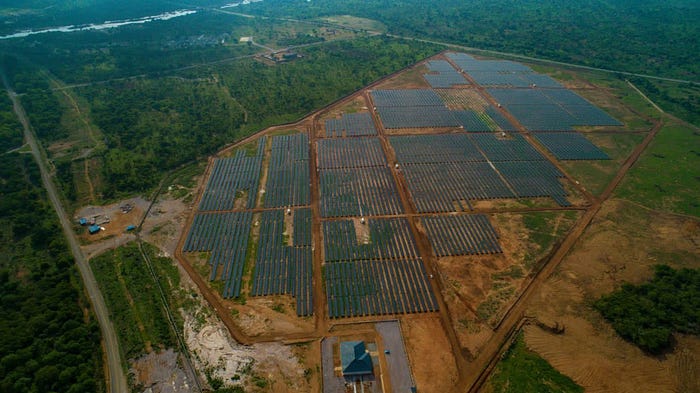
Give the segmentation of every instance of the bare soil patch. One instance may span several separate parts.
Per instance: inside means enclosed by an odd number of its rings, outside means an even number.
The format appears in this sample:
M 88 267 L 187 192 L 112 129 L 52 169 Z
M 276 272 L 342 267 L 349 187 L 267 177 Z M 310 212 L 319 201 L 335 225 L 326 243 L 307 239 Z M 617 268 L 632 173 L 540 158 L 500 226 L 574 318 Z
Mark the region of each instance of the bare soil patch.
M 457 384 L 458 377 L 457 366 L 448 339 L 445 334 L 439 317 L 424 317 L 402 318 L 401 328 L 416 385 L 418 391 L 428 393 L 442 393 L 452 391 Z
M 430 85 L 425 80 L 422 75 L 428 72 L 427 66 L 421 64 L 403 72 L 393 77 L 388 79 L 377 86 L 375 89 L 417 89 L 430 88 Z
M 700 261 L 697 257 L 700 247 L 700 223 L 695 219 L 641 210 L 627 202 L 613 200 L 606 203 L 572 251 L 564 260 L 554 275 L 547 280 L 529 308 L 528 314 L 548 323 L 557 322 L 566 326 L 565 334 L 555 335 L 534 327 L 527 327 L 525 331 L 526 343 L 559 370 L 591 392 L 630 392 L 649 391 L 660 392 L 697 391 L 697 375 L 688 370 L 697 370 L 700 351 L 700 338 L 678 336 L 675 349 L 666 355 L 655 357 L 647 355 L 635 346 L 621 339 L 590 305 L 595 299 L 614 290 L 625 282 L 640 283 L 651 278 L 653 264 L 666 263 L 676 267 L 700 267 Z

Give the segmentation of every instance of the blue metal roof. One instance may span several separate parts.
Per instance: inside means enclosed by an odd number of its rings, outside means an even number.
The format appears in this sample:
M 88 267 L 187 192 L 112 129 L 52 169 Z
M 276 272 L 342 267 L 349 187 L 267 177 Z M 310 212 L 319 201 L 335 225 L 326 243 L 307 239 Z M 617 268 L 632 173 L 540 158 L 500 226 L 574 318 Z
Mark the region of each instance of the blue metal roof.
M 364 342 L 360 341 L 350 341 L 346 342 L 341 342 L 340 347 L 341 362 L 343 375 L 348 376 L 373 374 L 373 370 L 371 357 L 367 351 Z

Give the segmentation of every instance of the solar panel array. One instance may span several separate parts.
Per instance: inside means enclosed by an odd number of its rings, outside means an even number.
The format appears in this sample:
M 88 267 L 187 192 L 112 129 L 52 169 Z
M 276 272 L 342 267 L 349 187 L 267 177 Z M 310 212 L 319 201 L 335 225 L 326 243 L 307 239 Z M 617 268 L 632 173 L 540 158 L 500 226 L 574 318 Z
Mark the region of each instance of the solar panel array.
M 258 144 L 257 153 L 250 158 L 245 151 L 238 151 L 234 157 L 228 158 L 221 158 L 216 160 L 199 205 L 199 211 L 211 211 L 232 210 L 236 201 L 243 192 L 247 193 L 247 208 L 252 208 L 255 203 L 266 141 L 266 137 L 262 137 Z
M 493 168 L 487 162 L 445 162 L 408 165 L 403 166 L 401 170 L 404 174 L 414 203 L 418 212 L 444 212 L 455 211 L 455 204 L 464 201 L 469 204 L 468 200 L 480 200 L 515 197 Z
M 302 133 L 292 135 L 278 136 L 272 138 L 272 149 L 265 190 L 264 206 L 269 207 L 300 206 L 309 204 L 310 185 L 309 168 L 309 144 L 307 135 Z
M 572 130 L 574 126 L 619 126 L 621 123 L 573 92 L 565 89 L 489 89 L 488 92 L 500 103 L 524 126 L 529 130 L 536 131 L 567 131 Z
M 365 224 L 370 233 L 366 243 L 358 240 L 354 222 L 350 220 L 339 220 L 327 221 L 323 223 L 324 237 L 324 253 L 326 262 L 362 260 L 381 260 L 414 259 L 419 257 L 416 245 L 409 229 L 409 224 L 405 218 L 393 218 L 389 219 L 368 219 Z
M 347 168 L 329 169 L 320 171 L 320 208 L 322 217 L 340 217 L 370 215 L 381 215 L 398 214 L 403 211 L 393 177 L 388 167 L 369 167 L 367 168 Z
M 461 110 L 452 112 L 459 124 L 463 127 L 464 131 L 471 132 L 489 132 L 494 130 L 496 128 L 490 123 L 494 123 L 487 115 L 470 110 Z
M 389 138 L 406 181 L 413 201 L 418 212 L 445 212 L 454 211 L 464 204 L 471 208 L 470 200 L 479 200 L 505 198 L 550 196 L 563 205 L 570 205 L 565 197 L 566 193 L 558 179 L 563 176 L 549 162 L 520 135 L 511 135 L 507 138 L 498 138 L 493 134 L 445 134 L 443 135 L 428 135 L 394 136 Z M 527 184 L 520 172 L 505 164 L 502 171 L 498 163 L 507 161 L 516 166 L 530 167 L 526 171 L 531 178 Z
M 538 132 L 533 134 L 537 140 L 549 150 L 557 159 L 564 160 L 605 160 L 609 159 L 608 155 L 582 135 L 575 132 L 564 132 L 542 133 Z
M 463 71 L 467 73 L 477 83 L 482 86 L 487 86 L 530 87 L 534 86 L 550 88 L 564 88 L 558 82 L 546 75 L 536 74 L 533 70 L 526 66 L 515 62 L 503 60 L 478 60 L 468 55 L 461 53 L 450 53 L 446 55 Z
M 195 217 L 183 247 L 183 252 L 195 252 L 212 251 L 208 262 L 211 268 L 209 280 L 214 281 L 218 279 L 224 282 L 222 293 L 223 298 L 239 297 L 240 293 L 243 273 L 252 218 L 252 212 L 234 212 L 230 213 L 223 213 L 209 214 L 197 213 Z
M 372 98 L 376 107 L 410 107 L 433 106 L 444 106 L 443 102 L 438 94 L 432 90 L 426 89 L 407 89 L 403 90 L 375 90 L 371 91 Z
M 565 177 L 548 161 L 502 161 L 498 162 L 493 162 L 496 168 L 510 185 L 518 197 L 524 198 L 531 197 L 552 197 L 560 206 L 570 206 L 570 202 L 566 198 L 567 193 L 557 178 Z
M 486 110 L 486 114 L 495 122 L 499 130 L 508 131 L 517 131 L 518 129 L 501 113 L 497 109 L 493 107 L 488 107 Z
M 251 296 L 258 296 L 289 294 L 296 298 L 297 316 L 307 316 L 313 314 L 312 287 L 312 273 L 313 269 L 311 239 L 311 209 L 300 209 L 294 211 L 293 224 L 293 241 L 291 245 L 286 241 L 285 236 L 290 236 L 285 231 L 285 221 L 284 210 L 276 210 L 264 211 L 261 215 L 259 240 L 252 283 Z
M 318 141 L 318 167 L 322 169 L 337 168 L 354 168 L 380 166 L 386 165 L 386 161 L 382 147 L 378 138 L 374 137 L 364 137 L 360 138 L 338 139 L 323 139 Z
M 367 239 L 358 239 L 353 221 L 345 220 L 323 222 L 325 259 L 324 274 L 329 313 L 331 318 L 433 311 L 437 310 L 437 304 L 427 279 L 426 271 L 419 257 L 415 242 L 408 228 L 408 222 L 402 218 L 368 220 L 366 224 L 370 233 Z
M 466 134 L 443 134 L 439 135 L 416 135 L 394 136 L 389 137 L 389 141 L 395 152 L 397 161 L 403 164 L 454 162 L 484 161 L 483 157 Z
M 399 107 L 393 106 L 391 107 L 378 107 L 377 111 L 384 127 L 388 129 L 425 128 L 439 128 L 456 127 L 460 126 L 460 123 L 455 117 L 452 112 L 444 106 L 424 106 L 420 107 L 414 106 Z
M 439 257 L 448 256 L 471 255 L 502 253 L 498 240 L 498 235 L 486 216 L 481 214 L 477 215 L 439 216 L 422 218 L 422 222 L 426 228 L 432 247 L 434 255 Z
M 438 305 L 428 281 L 426 271 L 420 259 L 411 260 L 338 262 L 325 265 L 325 284 L 330 318 L 353 317 L 438 311 Z
M 450 88 L 456 85 L 468 84 L 468 82 L 464 77 L 464 76 L 454 69 L 449 62 L 442 60 L 434 60 L 428 62 L 428 67 L 431 72 L 430 74 L 424 74 L 423 76 L 432 88 Z
M 505 138 L 498 137 L 494 134 L 475 134 L 470 137 L 479 147 L 490 161 L 526 161 L 545 160 L 545 157 L 541 155 L 538 151 L 519 134 L 510 134 Z
M 452 110 L 473 110 L 482 112 L 490 105 L 477 89 L 441 89 L 436 91 L 446 106 Z
M 346 136 L 363 136 L 376 135 L 377 131 L 370 113 L 366 112 L 362 112 L 358 113 L 350 113 L 342 115 L 340 119 L 329 119 L 325 121 L 325 137 L 342 137 L 344 131 Z

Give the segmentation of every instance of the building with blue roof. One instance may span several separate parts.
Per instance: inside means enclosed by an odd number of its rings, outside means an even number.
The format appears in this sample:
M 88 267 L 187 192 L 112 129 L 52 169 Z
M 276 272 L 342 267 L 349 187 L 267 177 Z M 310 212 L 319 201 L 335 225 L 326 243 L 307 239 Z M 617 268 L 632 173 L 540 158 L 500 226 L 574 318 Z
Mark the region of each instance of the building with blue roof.
M 369 375 L 373 374 L 373 367 L 371 357 L 367 350 L 364 341 L 348 341 L 340 343 L 340 350 L 342 373 L 345 376 L 354 376 Z

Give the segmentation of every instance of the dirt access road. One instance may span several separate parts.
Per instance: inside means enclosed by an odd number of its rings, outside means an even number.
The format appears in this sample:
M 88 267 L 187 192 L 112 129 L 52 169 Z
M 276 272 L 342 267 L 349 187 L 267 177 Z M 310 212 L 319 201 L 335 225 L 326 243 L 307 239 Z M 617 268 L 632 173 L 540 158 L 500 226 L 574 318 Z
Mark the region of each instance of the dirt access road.
M 112 324 L 109 318 L 109 314 L 103 298 L 90 267 L 81 250 L 76 236 L 55 187 L 49 172 L 46 167 L 41 149 L 36 140 L 25 112 L 16 94 L 9 85 L 4 72 L 0 72 L 6 90 L 13 103 L 14 110 L 23 126 L 24 136 L 31 148 L 32 154 L 39 167 L 43 184 L 51 202 L 58 216 L 63 230 L 81 275 L 86 290 L 92 304 L 101 329 L 108 372 L 107 381 L 108 391 L 112 393 L 126 393 L 128 389 L 127 381 L 121 365 L 121 357 L 116 334 Z

